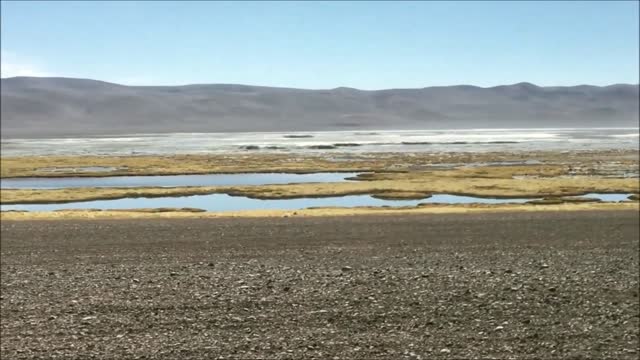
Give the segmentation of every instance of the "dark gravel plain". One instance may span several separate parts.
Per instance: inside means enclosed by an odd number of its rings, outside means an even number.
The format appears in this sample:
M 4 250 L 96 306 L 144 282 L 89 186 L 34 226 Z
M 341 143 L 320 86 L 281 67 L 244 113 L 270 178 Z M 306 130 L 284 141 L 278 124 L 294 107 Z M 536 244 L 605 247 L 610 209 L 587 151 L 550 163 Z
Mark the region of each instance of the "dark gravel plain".
M 351 217 L 44 221 L 1 222 L 1 359 L 59 358 L 63 359 L 114 358 L 175 359 L 202 358 L 258 358 L 269 359 L 332 358 L 348 359 L 451 358 L 594 358 L 638 359 L 639 352 L 639 214 L 635 211 L 608 211 L 435 215 L 355 216 Z

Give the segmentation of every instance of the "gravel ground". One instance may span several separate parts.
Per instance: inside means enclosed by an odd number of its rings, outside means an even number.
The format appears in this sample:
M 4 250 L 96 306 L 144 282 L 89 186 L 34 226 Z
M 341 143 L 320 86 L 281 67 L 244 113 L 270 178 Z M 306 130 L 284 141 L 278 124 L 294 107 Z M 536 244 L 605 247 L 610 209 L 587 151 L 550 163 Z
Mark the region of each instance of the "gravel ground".
M 609 211 L 354 217 L 134 220 L 1 222 L 1 359 L 62 358 L 66 359 L 111 358 L 177 359 L 182 358 L 392 358 L 637 358 L 639 350 L 639 217 L 636 211 Z

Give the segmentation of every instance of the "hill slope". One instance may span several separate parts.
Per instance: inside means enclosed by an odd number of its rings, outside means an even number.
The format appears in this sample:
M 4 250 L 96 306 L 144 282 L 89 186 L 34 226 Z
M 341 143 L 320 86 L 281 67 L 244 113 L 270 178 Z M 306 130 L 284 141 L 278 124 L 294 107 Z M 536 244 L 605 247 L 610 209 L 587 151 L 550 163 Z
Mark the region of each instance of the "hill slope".
M 470 86 L 458 86 L 368 91 L 346 88 L 327 90 L 311 90 L 223 84 L 175 86 L 126 86 L 87 79 L 15 77 L 1 80 L 1 115 L 2 137 L 31 137 L 179 132 L 270 131 L 296 131 L 362 129 L 404 129 L 562 127 L 595 127 L 638 126 L 639 85 L 540 87 L 527 83 L 486 88 Z

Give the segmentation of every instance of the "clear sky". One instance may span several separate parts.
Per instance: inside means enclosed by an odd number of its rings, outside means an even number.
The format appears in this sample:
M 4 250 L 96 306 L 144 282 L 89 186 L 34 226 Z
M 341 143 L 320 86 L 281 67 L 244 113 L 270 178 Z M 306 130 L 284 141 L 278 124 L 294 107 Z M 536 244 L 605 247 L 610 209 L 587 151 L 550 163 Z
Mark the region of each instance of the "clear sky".
M 195 83 L 233 83 L 318 89 L 345 86 L 364 89 L 405 88 L 461 84 L 489 86 L 527 81 L 540 85 L 557 85 L 638 83 L 639 43 L 638 1 L 532 2 L 250 2 L 13 2 L 1 1 L 1 24 L 2 77 L 21 75 L 81 77 L 135 85 L 171 85 Z

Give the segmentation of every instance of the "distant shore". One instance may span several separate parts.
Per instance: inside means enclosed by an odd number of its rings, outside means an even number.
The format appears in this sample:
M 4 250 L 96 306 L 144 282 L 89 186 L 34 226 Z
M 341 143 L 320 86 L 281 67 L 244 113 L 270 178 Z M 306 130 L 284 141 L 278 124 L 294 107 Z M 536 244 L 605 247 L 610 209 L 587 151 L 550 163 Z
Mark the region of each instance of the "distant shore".
M 27 138 L 1 139 L 0 146 L 4 156 L 135 156 L 210 155 L 262 155 L 266 154 L 309 155 L 325 155 L 371 153 L 498 152 L 604 150 L 609 149 L 638 150 L 638 128 L 603 128 L 485 128 L 413 130 L 375 130 L 260 132 L 178 133 L 151 133 L 91 136 L 69 136 L 41 139 Z

